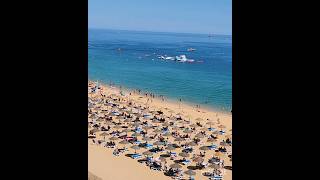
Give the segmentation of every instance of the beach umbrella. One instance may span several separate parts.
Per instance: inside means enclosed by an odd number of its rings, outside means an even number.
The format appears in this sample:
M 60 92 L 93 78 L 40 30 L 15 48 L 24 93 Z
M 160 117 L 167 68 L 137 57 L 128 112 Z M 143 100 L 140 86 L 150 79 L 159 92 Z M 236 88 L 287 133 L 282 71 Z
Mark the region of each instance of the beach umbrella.
M 191 115 L 187 115 L 185 116 L 188 120 L 189 118 L 189 122 L 192 116 Z
M 179 142 L 184 141 L 184 139 L 180 137 L 178 137 L 173 140 Z
M 218 157 L 222 157 L 220 156 L 224 155 L 220 152 L 216 152 L 214 155 L 214 156 Z
M 183 120 L 185 121 L 180 121 L 180 123 L 185 125 L 186 124 L 190 124 L 190 121 L 187 121 Z
M 199 126 L 196 124 L 191 124 L 190 127 L 195 128 Z
M 219 169 L 221 167 L 217 164 L 210 164 L 208 167 L 215 169 Z
M 166 121 L 167 122 L 165 122 L 161 125 L 166 126 L 170 126 L 170 123 Z
M 126 140 L 123 140 L 118 143 L 120 144 L 125 144 L 123 145 L 128 144 L 130 143 L 130 142 Z
M 126 129 L 122 130 L 122 132 L 126 133 L 126 136 L 128 132 L 132 132 L 131 131 L 130 129 Z
M 122 122 L 128 123 L 132 121 L 132 119 L 126 119 Z
M 207 142 L 216 142 L 217 140 L 213 138 L 208 138 Z
M 172 135 L 170 132 L 166 132 L 166 133 L 162 135 L 168 137 Z
M 170 167 L 176 169 L 182 168 L 182 166 L 180 164 L 176 163 L 172 164 L 171 163 Z
M 197 163 L 201 163 L 205 160 L 204 159 L 200 157 L 197 157 L 192 160 Z
M 130 147 L 135 150 L 135 154 L 136 154 L 136 150 L 140 149 L 141 148 L 137 145 L 134 145 Z
M 178 154 L 180 155 L 178 156 L 185 157 L 189 157 L 190 155 L 188 153 L 182 152 Z
M 227 134 L 229 135 L 225 135 L 225 138 L 231 139 L 232 138 L 232 134 Z
M 184 172 L 184 174 L 186 174 L 190 176 L 190 180 L 192 175 L 193 177 L 196 173 L 196 172 L 190 169 Z
M 207 146 L 202 146 L 198 149 L 205 151 L 209 150 L 209 147 Z
M 159 129 L 156 129 L 152 132 L 157 133 L 161 133 L 163 131 Z
M 226 128 L 226 126 L 222 125 L 217 126 L 222 129 Z
M 181 117 L 182 116 L 184 115 L 181 113 L 177 113 L 176 115 Z
M 123 128 L 119 125 L 116 125 L 112 128 L 117 129 Z
M 220 146 L 224 146 L 224 147 L 229 145 L 225 142 L 220 142 Z
M 196 145 L 198 144 L 193 141 L 186 144 L 189 146 L 198 146 Z
M 160 145 L 163 145 L 163 143 L 159 141 L 157 141 L 152 144 L 158 146 Z
M 106 132 L 104 132 L 99 135 L 104 137 L 104 142 L 105 140 L 105 136 L 110 135 Z
M 147 131 L 153 127 L 150 126 L 145 126 L 141 127 L 145 130 L 146 130 L 146 135 L 147 133 Z
M 140 133 L 136 133 L 136 132 L 131 135 L 135 137 L 141 136 L 141 134 Z
M 90 129 L 90 134 L 93 134 L 100 131 L 99 129 L 95 128 L 91 130 Z
M 161 123 L 159 120 L 155 119 L 154 120 L 153 118 L 152 123 Z
M 176 138 L 173 140 L 179 142 L 179 145 L 181 141 L 184 141 L 184 139 L 179 137 L 177 138 Z
M 167 162 L 166 158 L 162 156 L 160 156 L 159 159 L 161 162 Z
M 113 122 L 111 121 L 106 121 L 105 124 L 108 125 L 113 125 Z
M 186 129 L 182 132 L 189 134 L 193 132 L 191 129 Z
M 203 119 L 199 117 L 199 118 L 194 119 L 197 121 L 203 121 L 205 119 Z
M 170 146 L 168 146 L 164 149 L 171 150 L 169 151 L 176 149 L 174 146 L 168 145 Z
M 151 138 L 146 136 L 146 138 L 145 136 L 142 140 L 147 142 L 153 140 Z
M 215 123 L 211 121 L 206 123 L 206 124 L 210 126 L 211 129 L 211 126 L 215 124 Z
M 200 138 L 204 138 L 205 136 L 201 133 L 199 133 L 195 135 L 195 137 Z
M 153 154 L 153 153 L 149 151 L 146 151 L 141 154 L 148 156 L 152 156 Z
M 215 131 L 213 132 L 211 133 L 213 134 L 219 134 L 219 131 Z
M 110 138 L 109 139 L 109 140 L 114 141 L 114 140 L 118 140 L 119 138 L 115 136 L 114 136 Z
M 100 116 L 96 121 L 98 122 L 102 122 L 104 119 L 103 120 Z
M 170 116 L 172 116 L 173 112 L 174 113 L 176 112 L 172 110 L 167 111 L 171 114 Z

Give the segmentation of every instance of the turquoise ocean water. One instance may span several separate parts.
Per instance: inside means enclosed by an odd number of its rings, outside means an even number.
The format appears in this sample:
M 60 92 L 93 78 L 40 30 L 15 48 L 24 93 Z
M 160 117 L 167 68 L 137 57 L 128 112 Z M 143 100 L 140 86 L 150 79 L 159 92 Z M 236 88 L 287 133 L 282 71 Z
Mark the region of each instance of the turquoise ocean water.
M 127 88 L 136 88 L 159 95 L 163 95 L 171 99 L 176 100 L 181 99 L 186 102 L 214 108 L 223 111 L 230 111 L 232 104 L 232 37 L 227 35 L 213 35 L 213 37 L 203 34 L 169 33 L 148 32 L 116 30 L 105 30 L 89 29 L 88 46 L 89 80 L 98 80 L 107 84 L 111 81 L 117 85 L 121 85 Z M 197 62 L 191 63 L 180 63 L 168 60 L 167 62 L 156 57 L 160 55 L 175 56 L 185 54 L 188 58 L 193 59 Z M 193 48 L 197 51 L 188 52 L 187 48 Z

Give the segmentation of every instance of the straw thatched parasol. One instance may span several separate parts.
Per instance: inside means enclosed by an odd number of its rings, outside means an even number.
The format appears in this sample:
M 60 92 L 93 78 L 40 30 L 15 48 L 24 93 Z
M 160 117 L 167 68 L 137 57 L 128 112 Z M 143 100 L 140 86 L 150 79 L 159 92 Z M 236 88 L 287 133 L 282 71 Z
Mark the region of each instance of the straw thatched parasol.
M 225 142 L 220 142 L 220 146 L 225 146 L 223 147 L 228 146 L 230 146 Z
M 207 146 L 202 146 L 198 149 L 205 151 L 209 150 L 209 147 Z
M 148 156 L 152 156 L 153 154 L 153 153 L 149 151 L 146 151 L 141 154 Z
M 153 140 L 151 138 L 146 136 L 146 138 L 145 136 L 142 140 L 147 142 Z
M 201 133 L 199 133 L 195 135 L 195 137 L 200 138 L 204 138 L 205 136 Z
M 183 167 L 179 164 L 177 163 L 173 163 L 175 164 L 171 164 L 170 167 L 175 169 L 179 169 Z
M 196 173 L 196 172 L 190 169 L 184 172 L 184 174 L 186 174 L 190 176 L 194 176 Z
M 162 162 L 167 162 L 166 158 L 161 156 L 160 155 L 159 160 Z
M 169 151 L 176 149 L 174 146 L 169 145 L 164 149 L 171 150 Z
M 178 154 L 182 157 L 189 157 L 190 155 L 188 153 L 182 152 Z
M 119 138 L 115 136 L 114 136 L 110 138 L 109 139 L 109 140 L 114 141 L 114 140 L 118 140 Z
M 217 157 L 222 157 L 224 155 L 220 152 L 217 152 L 213 155 Z
M 175 114 L 178 116 L 183 116 L 183 114 L 179 112 L 180 113 Z
M 192 160 L 197 163 L 201 163 L 205 160 L 204 159 L 200 157 L 197 157 Z
M 199 117 L 199 118 L 194 119 L 197 121 L 204 121 L 204 119 Z
M 135 154 L 136 154 L 136 150 L 140 149 L 141 148 L 137 145 L 134 145 L 130 147 L 135 150 Z
M 152 132 L 157 133 L 161 133 L 163 131 L 159 129 L 156 129 Z
M 179 142 L 184 141 L 184 139 L 180 137 L 178 137 L 173 140 Z
M 137 137 L 142 135 L 141 134 L 136 132 L 132 134 L 133 137 Z
M 105 136 L 110 135 L 106 132 L 104 132 L 99 135 L 104 137 L 104 142 L 105 140 Z
M 146 132 L 147 135 L 147 131 L 150 129 L 152 129 L 152 127 L 150 126 L 144 126 L 142 127 Z
M 119 125 L 118 125 L 117 125 L 112 128 L 117 129 L 119 129 L 123 127 Z
M 219 125 L 218 128 L 219 128 L 223 129 L 227 127 L 223 125 Z
M 106 121 L 105 124 L 108 125 L 113 125 L 113 122 L 111 121 Z
M 99 129 L 95 128 L 91 130 L 90 131 L 91 134 L 101 131 Z
M 196 124 L 191 124 L 190 127 L 195 128 L 199 126 Z
M 191 129 L 186 129 L 182 132 L 189 134 L 193 132 Z
M 181 129 L 177 126 L 173 126 L 172 129 L 172 130 L 177 131 Z
M 170 123 L 166 121 L 167 122 L 165 122 L 161 125 L 166 126 L 170 126 Z
M 123 145 L 128 144 L 130 143 L 130 142 L 126 140 L 123 140 L 118 143 L 120 144 L 125 144 Z
M 217 164 L 210 164 L 208 167 L 215 169 L 220 169 L 220 166 Z
M 157 141 L 152 144 L 158 146 L 160 145 L 163 145 L 163 143 L 159 141 Z
M 190 124 L 190 121 L 187 121 L 183 120 L 185 121 L 180 121 L 180 123 L 185 125 L 186 124 Z
M 189 146 L 198 146 L 196 145 L 198 144 L 193 141 L 186 144 Z
M 166 132 L 166 133 L 162 135 L 168 137 L 172 135 L 170 132 Z
M 207 142 L 216 142 L 217 140 L 213 138 L 208 138 Z

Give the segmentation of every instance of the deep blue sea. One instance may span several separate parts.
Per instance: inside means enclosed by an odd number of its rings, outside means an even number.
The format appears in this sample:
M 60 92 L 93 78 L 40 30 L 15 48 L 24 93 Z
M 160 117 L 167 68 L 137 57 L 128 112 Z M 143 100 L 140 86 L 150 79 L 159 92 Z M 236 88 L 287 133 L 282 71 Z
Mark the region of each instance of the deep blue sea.
M 117 85 L 121 85 L 127 88 L 138 88 L 145 91 L 165 96 L 174 100 L 182 99 L 184 101 L 225 111 L 230 111 L 232 104 L 232 36 L 224 35 L 213 35 L 213 37 L 209 37 L 205 34 L 167 33 L 117 30 L 107 30 L 89 29 L 88 46 L 89 76 L 89 80 L 98 80 L 107 84 L 111 81 Z M 201 62 L 189 63 L 181 63 L 173 61 L 165 61 L 157 58 L 158 55 L 176 56 L 184 54 L 189 58 Z M 193 47 L 196 51 L 190 52 L 186 50 Z

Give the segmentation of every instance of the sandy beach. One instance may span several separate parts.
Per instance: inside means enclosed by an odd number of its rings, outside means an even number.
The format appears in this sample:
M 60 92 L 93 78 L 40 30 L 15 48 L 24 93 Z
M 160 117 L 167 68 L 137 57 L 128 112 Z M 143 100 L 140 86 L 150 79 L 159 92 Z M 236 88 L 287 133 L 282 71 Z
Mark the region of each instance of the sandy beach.
M 104 85 L 88 82 L 88 95 L 90 103 L 88 110 L 88 160 L 89 172 L 104 180 L 122 180 L 126 179 L 137 180 L 146 180 L 151 179 L 158 180 L 175 178 L 176 179 L 187 179 L 191 176 L 195 179 L 209 179 L 209 176 L 204 176 L 203 173 L 207 172 L 211 173 L 215 170 L 215 177 L 230 180 L 232 179 L 232 148 L 231 144 L 232 138 L 232 114 L 221 112 L 206 108 L 200 108 L 181 102 L 159 98 L 155 98 L 151 95 L 146 95 L 137 91 L 130 91 Z M 163 151 L 151 153 L 152 161 L 161 165 L 160 170 L 153 170 L 143 162 L 139 164 L 138 160 L 148 157 L 142 154 L 150 150 L 140 145 L 143 143 L 153 144 L 158 141 L 164 142 L 165 144 L 153 145 L 151 149 L 161 147 Z M 172 176 L 168 176 L 163 173 L 173 164 L 181 164 L 177 171 L 179 175 Z M 113 154 L 117 148 L 127 148 L 126 151 L 116 156 Z M 170 157 L 160 159 L 160 156 L 170 152 L 177 155 L 171 159 Z M 106 142 L 112 142 L 111 137 L 116 137 L 114 148 L 107 147 Z M 139 154 L 142 156 L 136 159 L 125 156 L 129 154 Z M 169 144 L 176 144 L 178 147 L 167 150 Z M 213 163 L 211 158 L 218 158 L 217 162 Z M 196 175 L 186 175 L 188 170 Z M 181 163 L 180 159 L 187 160 L 185 164 Z M 191 147 L 192 151 L 183 153 Z M 138 132 L 136 128 L 140 128 L 143 130 Z M 133 149 L 132 146 L 140 146 Z M 149 139 L 149 142 L 142 138 Z M 133 142 L 130 140 L 136 138 Z M 124 140 L 123 144 L 119 143 Z

